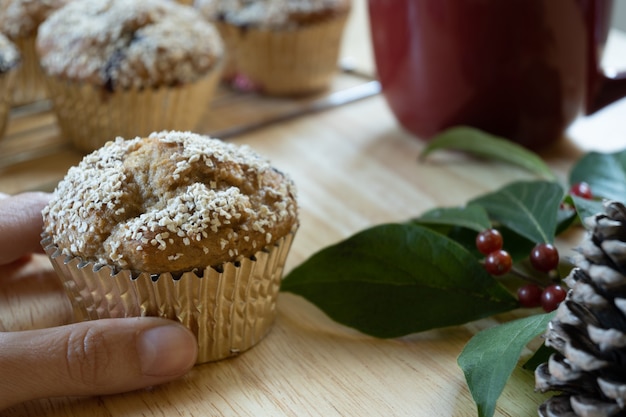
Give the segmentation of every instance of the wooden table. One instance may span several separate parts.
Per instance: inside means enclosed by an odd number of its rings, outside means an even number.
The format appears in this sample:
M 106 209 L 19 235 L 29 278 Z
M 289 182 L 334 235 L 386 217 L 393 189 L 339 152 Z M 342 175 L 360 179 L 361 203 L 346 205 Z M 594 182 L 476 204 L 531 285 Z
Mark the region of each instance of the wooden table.
M 284 293 L 279 298 L 279 315 L 273 331 L 258 346 L 234 359 L 197 366 L 184 379 L 147 390 L 106 397 L 45 399 L 22 404 L 1 412 L 2 416 L 332 416 L 476 416 L 475 407 L 455 358 L 475 331 L 494 324 L 497 319 L 487 319 L 466 325 L 421 333 L 394 340 L 377 340 L 332 322 L 323 313 L 303 299 Z M 292 175 L 300 190 L 301 224 L 287 267 L 288 271 L 319 249 L 367 227 L 384 222 L 404 220 L 436 206 L 458 205 L 477 195 L 495 189 L 511 181 L 528 178 L 528 173 L 497 163 L 478 161 L 451 153 L 440 153 L 424 163 L 416 160 L 424 144 L 400 129 L 381 95 L 283 122 L 231 138 L 232 142 L 249 144 L 272 160 L 275 165 Z M 7 137 L 0 144 L 0 157 L 31 141 L 33 148 L 46 143 L 43 151 L 10 161 L 0 159 L 0 192 L 13 193 L 34 189 L 48 189 L 82 156 L 60 138 L 50 111 L 29 114 L 14 114 Z M 70 320 L 69 308 L 45 258 L 37 258 L 9 288 L 0 288 L 0 331 L 60 325 Z M 569 138 L 542 154 L 556 172 L 563 176 L 582 152 L 593 149 L 616 150 L 626 146 L 626 136 L 622 122 L 626 116 L 626 101 L 621 101 L 594 116 L 580 120 L 570 129 Z M 517 368 L 500 399 L 496 416 L 534 417 L 541 397 L 533 392 L 533 376 Z M 372 70 L 363 0 L 356 2 L 344 49 L 365 72 Z M 625 43 L 618 33 L 616 42 L 620 48 Z M 561 246 L 568 247 L 576 242 L 560 241 Z M 197 131 L 210 131 L 210 126 L 202 126 Z

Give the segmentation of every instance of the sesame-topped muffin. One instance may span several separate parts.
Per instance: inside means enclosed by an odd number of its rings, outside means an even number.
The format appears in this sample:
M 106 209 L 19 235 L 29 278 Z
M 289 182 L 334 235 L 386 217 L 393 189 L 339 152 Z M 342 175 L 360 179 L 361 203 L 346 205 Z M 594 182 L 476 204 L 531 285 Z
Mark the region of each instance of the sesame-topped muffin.
M 201 356 L 199 362 L 220 359 L 251 347 L 267 332 L 276 313 L 275 303 L 286 258 L 298 224 L 295 188 L 291 180 L 248 147 L 236 145 L 188 132 L 166 131 L 131 140 L 117 139 L 84 157 L 78 166 L 71 168 L 61 182 L 44 212 L 44 245 L 59 275 L 64 279 L 75 309 L 83 319 L 145 315 L 154 315 L 180 320 L 199 336 Z
M 8 115 L 11 105 L 12 94 L 16 72 L 20 64 L 20 55 L 15 45 L 6 37 L 0 33 L 0 139 L 4 134 L 8 118 Z
M 22 64 L 17 73 L 16 87 L 11 100 L 13 105 L 22 105 L 45 99 L 47 95 L 40 68 L 35 48 L 35 42 L 39 25 L 53 12 L 73 0 L 0 0 L 0 33 L 4 34 L 17 45 L 22 57 Z
M 215 22 L 227 44 L 231 44 L 233 51 L 232 64 L 237 74 L 248 79 L 263 92 L 274 95 L 295 95 L 315 92 L 327 87 L 336 71 L 339 49 L 344 26 L 351 8 L 351 0 L 196 0 L 195 5 L 208 20 Z
M 93 263 L 111 265 L 118 269 L 154 273 L 191 271 L 250 256 L 288 234 L 296 223 L 295 192 L 291 181 L 248 147 L 242 147 L 190 133 L 163 132 L 132 140 L 117 139 L 85 157 L 77 167 L 70 169 L 45 213 L 46 229 L 65 255 L 76 256 Z
M 169 1 L 159 0 L 80 0 L 53 16 L 41 26 L 38 42 L 41 63 L 47 74 L 67 80 L 85 82 L 112 90 L 134 88 L 149 88 L 190 83 L 203 77 L 219 63 L 222 52 L 220 40 L 213 27 L 205 23 L 194 10 Z
M 92 151 L 118 135 L 129 137 L 146 135 L 153 131 L 166 129 L 187 130 L 194 128 L 211 97 L 219 76 L 223 52 L 221 40 L 215 28 L 193 8 L 167 0 L 81 0 L 72 3 L 52 14 L 40 27 L 37 44 L 41 65 L 46 76 L 62 131 L 82 150 Z

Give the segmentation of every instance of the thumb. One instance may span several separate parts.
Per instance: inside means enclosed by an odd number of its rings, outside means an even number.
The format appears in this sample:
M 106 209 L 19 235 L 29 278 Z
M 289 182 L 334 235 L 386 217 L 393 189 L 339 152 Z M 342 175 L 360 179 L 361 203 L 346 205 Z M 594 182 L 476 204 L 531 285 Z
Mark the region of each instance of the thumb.
M 40 243 L 43 221 L 41 212 L 50 199 L 50 194 L 42 193 L 25 193 L 10 197 L 0 196 L 0 203 L 0 237 L 0 265 L 9 263 L 18 259 L 22 256 L 29 253 L 42 251 Z
M 17 403 L 38 398 L 61 396 L 98 395 L 124 392 L 162 383 L 182 376 L 194 365 L 197 355 L 197 343 L 192 333 L 180 324 L 165 319 L 145 318 L 105 319 L 40 330 L 0 333 L 0 410 Z

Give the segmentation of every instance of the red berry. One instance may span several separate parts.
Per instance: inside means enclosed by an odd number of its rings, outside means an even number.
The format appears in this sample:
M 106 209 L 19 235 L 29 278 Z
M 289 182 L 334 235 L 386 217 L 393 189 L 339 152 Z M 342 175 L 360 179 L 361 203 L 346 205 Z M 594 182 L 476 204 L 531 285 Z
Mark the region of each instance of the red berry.
M 541 304 L 541 300 L 543 291 L 542 288 L 535 284 L 526 284 L 518 289 L 517 293 L 519 302 L 522 307 L 528 308 L 539 307 Z
M 591 188 L 589 184 L 585 182 L 580 182 L 573 184 L 570 189 L 570 194 L 580 197 L 584 199 L 592 199 L 593 197 L 591 190 Z
M 503 243 L 503 239 L 501 233 L 496 229 L 487 229 L 477 234 L 476 240 L 476 247 L 482 254 L 487 255 L 495 251 L 502 249 Z
M 512 259 L 508 252 L 501 250 L 497 250 L 492 252 L 487 255 L 484 262 L 484 266 L 486 270 L 489 274 L 497 276 L 502 275 L 507 273 L 511 270 L 512 266 Z
M 531 264 L 536 270 L 547 273 L 557 268 L 559 261 L 559 254 L 556 247 L 549 243 L 538 243 L 532 250 L 530 254 L 530 260 Z
M 553 284 L 545 288 L 541 296 L 541 306 L 546 312 L 550 312 L 555 310 L 562 301 L 566 298 L 567 292 L 562 286 L 557 284 Z

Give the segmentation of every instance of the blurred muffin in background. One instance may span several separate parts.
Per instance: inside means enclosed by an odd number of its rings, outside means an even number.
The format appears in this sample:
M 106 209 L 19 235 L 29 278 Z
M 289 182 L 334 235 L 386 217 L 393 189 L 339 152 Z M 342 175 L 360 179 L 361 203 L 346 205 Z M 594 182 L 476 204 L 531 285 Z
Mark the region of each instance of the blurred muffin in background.
M 20 60 L 20 55 L 18 50 L 14 44 L 10 41 L 4 35 L 0 34 L 0 140 L 4 135 L 8 120 L 9 111 L 11 107 L 12 92 L 16 75 L 19 68 Z
M 196 0 L 195 5 L 209 21 L 214 21 L 226 43 L 227 53 L 231 53 L 230 66 L 228 72 L 247 79 L 263 93 L 270 95 L 301 95 L 317 92 L 328 87 L 337 71 L 337 63 L 343 32 L 351 7 L 351 0 Z
M 35 47 L 35 42 L 39 25 L 54 11 L 73 0 L 0 0 L 0 32 L 6 35 L 18 48 L 22 57 L 22 63 L 17 72 L 14 91 L 11 100 L 13 105 L 17 106 L 31 103 L 48 98 L 41 72 Z
M 167 0 L 81 0 L 72 3 L 52 14 L 40 27 L 37 43 L 41 64 L 62 132 L 82 151 L 92 151 L 118 136 L 131 137 L 146 135 L 153 131 L 168 130 L 194 130 L 210 100 L 220 76 L 223 51 L 221 40 L 217 31 L 196 9 Z

